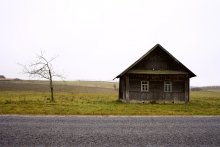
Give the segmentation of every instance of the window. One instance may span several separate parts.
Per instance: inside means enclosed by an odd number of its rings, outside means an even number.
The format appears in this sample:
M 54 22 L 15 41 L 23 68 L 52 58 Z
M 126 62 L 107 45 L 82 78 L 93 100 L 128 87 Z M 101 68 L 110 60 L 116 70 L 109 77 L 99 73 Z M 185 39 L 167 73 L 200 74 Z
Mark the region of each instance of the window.
M 149 90 L 149 81 L 141 81 L 141 92 L 148 92 Z
M 164 92 L 172 92 L 172 82 L 170 81 L 165 81 L 164 84 Z

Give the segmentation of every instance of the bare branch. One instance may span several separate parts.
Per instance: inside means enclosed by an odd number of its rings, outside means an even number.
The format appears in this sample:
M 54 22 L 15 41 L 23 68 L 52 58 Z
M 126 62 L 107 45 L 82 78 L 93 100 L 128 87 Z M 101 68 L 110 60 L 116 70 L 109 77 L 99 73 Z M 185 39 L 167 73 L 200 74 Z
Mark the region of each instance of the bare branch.
M 55 57 L 54 57 L 49 60 L 48 60 L 44 57 L 44 53 L 45 52 L 41 51 L 40 55 L 37 55 L 37 61 L 34 62 L 28 66 L 24 65 L 20 65 L 23 67 L 23 73 L 28 75 L 30 77 L 37 77 L 47 79 L 50 81 L 51 98 L 51 101 L 54 101 L 53 92 L 53 77 L 57 77 L 63 79 L 65 78 L 63 76 L 59 74 L 55 74 L 53 67 L 51 62 L 55 59 L 57 58 Z
M 41 62 L 36 62 L 30 65 L 31 66 L 36 66 L 41 65 L 45 65 L 45 63 Z
M 48 62 L 49 64 L 51 62 L 59 56 L 54 56 L 56 57 L 52 57 Z

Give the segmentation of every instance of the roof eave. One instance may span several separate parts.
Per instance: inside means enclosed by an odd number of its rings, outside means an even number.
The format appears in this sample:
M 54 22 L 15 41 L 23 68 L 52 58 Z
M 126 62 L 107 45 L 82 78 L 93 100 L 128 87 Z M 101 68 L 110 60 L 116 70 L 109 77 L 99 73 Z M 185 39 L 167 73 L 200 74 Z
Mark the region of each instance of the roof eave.
M 157 44 L 152 48 L 150 50 L 137 60 L 131 65 L 122 72 L 117 76 L 113 79 L 113 80 L 117 78 L 119 78 L 124 75 L 124 74 L 138 63 L 149 54 L 156 48 L 159 46 L 163 51 L 164 51 L 171 57 L 179 64 L 184 68 L 185 68 L 185 70 L 189 73 L 189 77 L 192 78 L 192 77 L 196 77 L 196 75 L 191 71 L 183 64 L 178 60 L 171 54 L 159 44 Z
M 117 76 L 113 79 L 113 80 L 117 78 L 119 78 L 124 75 L 127 71 L 133 67 L 138 63 L 140 62 L 138 61 L 140 61 L 144 58 L 157 47 L 159 46 L 162 47 L 160 44 L 157 44 L 146 53 L 137 60 L 122 72 Z

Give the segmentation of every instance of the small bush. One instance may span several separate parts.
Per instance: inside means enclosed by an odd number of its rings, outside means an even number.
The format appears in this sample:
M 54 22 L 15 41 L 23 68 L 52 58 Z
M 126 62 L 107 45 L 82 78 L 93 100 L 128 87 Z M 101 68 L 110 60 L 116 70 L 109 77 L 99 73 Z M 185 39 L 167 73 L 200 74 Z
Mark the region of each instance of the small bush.
M 158 103 L 154 100 L 150 101 L 150 104 L 156 104 Z
M 5 100 L 5 103 L 3 104 L 11 104 L 12 103 L 11 100 Z

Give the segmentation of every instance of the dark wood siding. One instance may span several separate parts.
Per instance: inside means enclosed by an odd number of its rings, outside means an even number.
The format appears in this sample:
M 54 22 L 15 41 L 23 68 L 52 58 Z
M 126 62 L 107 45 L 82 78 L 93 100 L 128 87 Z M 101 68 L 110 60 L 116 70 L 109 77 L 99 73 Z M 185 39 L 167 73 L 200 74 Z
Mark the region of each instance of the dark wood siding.
M 123 91 L 124 83 L 123 78 L 120 78 L 119 81 L 119 99 L 123 99 Z
M 126 101 L 145 101 L 149 102 L 153 101 L 157 102 L 174 103 L 183 102 L 187 103 L 189 100 L 189 79 L 192 77 L 197 76 L 192 72 L 174 57 L 160 45 L 156 44 L 153 48 L 135 62 L 115 78 L 120 78 L 119 93 L 119 99 Z
M 165 102 L 172 103 L 180 101 L 185 101 L 185 76 L 183 75 L 152 75 L 130 74 L 129 77 L 129 100 L 133 100 L 152 101 Z M 147 92 L 141 92 L 141 81 L 149 81 L 149 91 Z M 164 81 L 171 81 L 172 83 L 172 92 L 164 92 Z
M 145 58 L 141 61 L 135 66 L 131 69 L 142 70 L 176 70 L 183 71 L 183 70 L 179 64 L 174 61 L 171 57 L 166 54 L 163 50 L 159 49 L 151 53 Z

